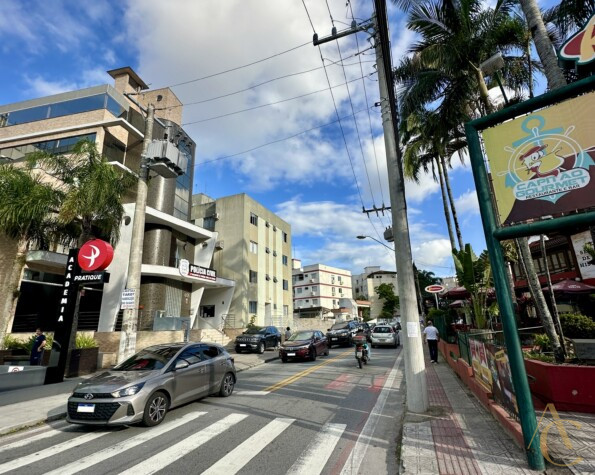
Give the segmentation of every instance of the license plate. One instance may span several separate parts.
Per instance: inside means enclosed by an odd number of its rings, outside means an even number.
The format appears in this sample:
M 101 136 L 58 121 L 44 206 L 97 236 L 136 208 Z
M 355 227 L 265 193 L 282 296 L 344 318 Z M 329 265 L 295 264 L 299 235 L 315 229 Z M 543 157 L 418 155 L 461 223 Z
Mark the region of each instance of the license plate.
M 84 413 L 94 413 L 95 405 L 96 404 L 78 404 L 77 412 Z
M 363 356 L 363 352 L 361 351 L 357 351 L 356 353 L 356 357 L 359 358 L 361 358 Z
M 238 346 L 243 347 L 248 346 L 245 344 L 241 344 Z
M 287 356 L 294 356 L 297 354 L 293 353 L 287 353 Z

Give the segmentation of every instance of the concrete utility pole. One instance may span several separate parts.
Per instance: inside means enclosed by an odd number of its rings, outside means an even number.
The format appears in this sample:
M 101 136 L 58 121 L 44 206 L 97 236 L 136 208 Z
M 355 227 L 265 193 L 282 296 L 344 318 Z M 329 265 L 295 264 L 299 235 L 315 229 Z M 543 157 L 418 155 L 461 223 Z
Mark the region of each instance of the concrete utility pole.
M 126 289 L 135 291 L 134 300 L 134 308 L 124 310 L 120 343 L 118 357 L 118 364 L 135 353 L 139 303 L 144 234 L 149 172 L 149 162 L 148 151 L 152 138 L 155 108 L 153 104 L 148 104 L 147 115 L 145 123 L 145 132 L 142 151 L 133 224 L 131 246 L 128 269 L 128 275 Z
M 403 344 L 404 348 L 407 397 L 407 407 L 410 412 L 421 413 L 428 410 L 428 399 L 425 366 L 416 294 L 408 221 L 401 153 L 397 140 L 396 110 L 390 111 L 397 106 L 393 101 L 393 86 L 386 13 L 386 5 L 384 0 L 375 0 L 376 20 L 376 30 L 375 43 L 382 118 L 384 132 L 392 218 L 394 242 L 399 244 L 395 247 L 395 254 L 398 277 L 398 287 L 403 331 L 406 337 Z M 387 69 L 391 76 L 387 77 Z M 395 122 L 393 122 L 393 112 L 395 116 Z
M 403 344 L 405 359 L 405 367 L 407 394 L 407 409 L 411 412 L 422 413 L 428 410 L 428 399 L 425 366 L 418 310 L 410 240 L 409 233 L 402 160 L 397 138 L 398 127 L 390 57 L 390 47 L 385 0 L 374 0 L 376 15 L 373 23 L 367 23 L 357 26 L 353 23 L 350 30 L 321 39 L 315 33 L 313 44 L 316 46 L 360 31 L 367 30 L 375 24 L 375 45 L 380 92 L 381 106 L 390 194 L 394 242 L 399 244 L 394 248 L 398 275 L 398 288 L 403 329 L 406 337 Z M 391 76 L 387 76 L 387 70 Z

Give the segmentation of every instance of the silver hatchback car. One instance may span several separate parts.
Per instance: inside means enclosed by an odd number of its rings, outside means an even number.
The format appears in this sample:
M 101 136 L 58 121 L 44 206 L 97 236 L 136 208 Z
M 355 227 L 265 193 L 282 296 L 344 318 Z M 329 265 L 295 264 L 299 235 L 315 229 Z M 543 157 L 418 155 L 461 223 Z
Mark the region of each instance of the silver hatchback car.
M 106 371 L 78 384 L 73 393 L 68 399 L 67 418 L 69 422 L 78 424 L 115 425 L 141 423 L 147 426 L 153 426 L 162 422 L 169 409 L 199 398 L 213 394 L 226 397 L 232 394 L 236 380 L 236 372 L 233 359 L 222 346 L 212 343 L 174 343 L 153 346 L 143 349 L 111 370 Z

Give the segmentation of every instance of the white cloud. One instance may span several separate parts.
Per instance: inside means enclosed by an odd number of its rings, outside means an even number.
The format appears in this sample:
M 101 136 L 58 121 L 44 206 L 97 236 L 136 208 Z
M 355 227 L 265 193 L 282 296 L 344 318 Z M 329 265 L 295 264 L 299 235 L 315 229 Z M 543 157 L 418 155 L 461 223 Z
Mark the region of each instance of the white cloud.
M 476 190 L 467 190 L 467 191 L 455 199 L 455 206 L 459 214 L 479 215 L 479 207 Z

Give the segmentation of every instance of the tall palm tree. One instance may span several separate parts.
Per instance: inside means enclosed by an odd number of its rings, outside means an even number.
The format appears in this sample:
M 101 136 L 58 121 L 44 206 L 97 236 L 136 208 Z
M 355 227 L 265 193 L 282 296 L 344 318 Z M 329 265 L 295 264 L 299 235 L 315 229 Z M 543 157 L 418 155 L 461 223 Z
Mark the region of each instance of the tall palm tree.
M 38 245 L 48 241 L 56 228 L 55 221 L 52 217 L 58 208 L 63 194 L 45 183 L 40 175 L 33 174 L 25 168 L 9 165 L 0 165 L 0 234 L 16 241 L 16 255 L 7 279 L 3 283 L 0 296 L 0 345 L 3 344 L 18 296 L 18 289 L 28 250 L 32 245 Z
M 543 18 L 546 23 L 551 22 L 558 29 L 561 38 L 566 38 L 572 33 L 582 27 L 594 12 L 595 8 L 595 0 L 561 0 L 559 4 L 549 9 L 543 14 Z

